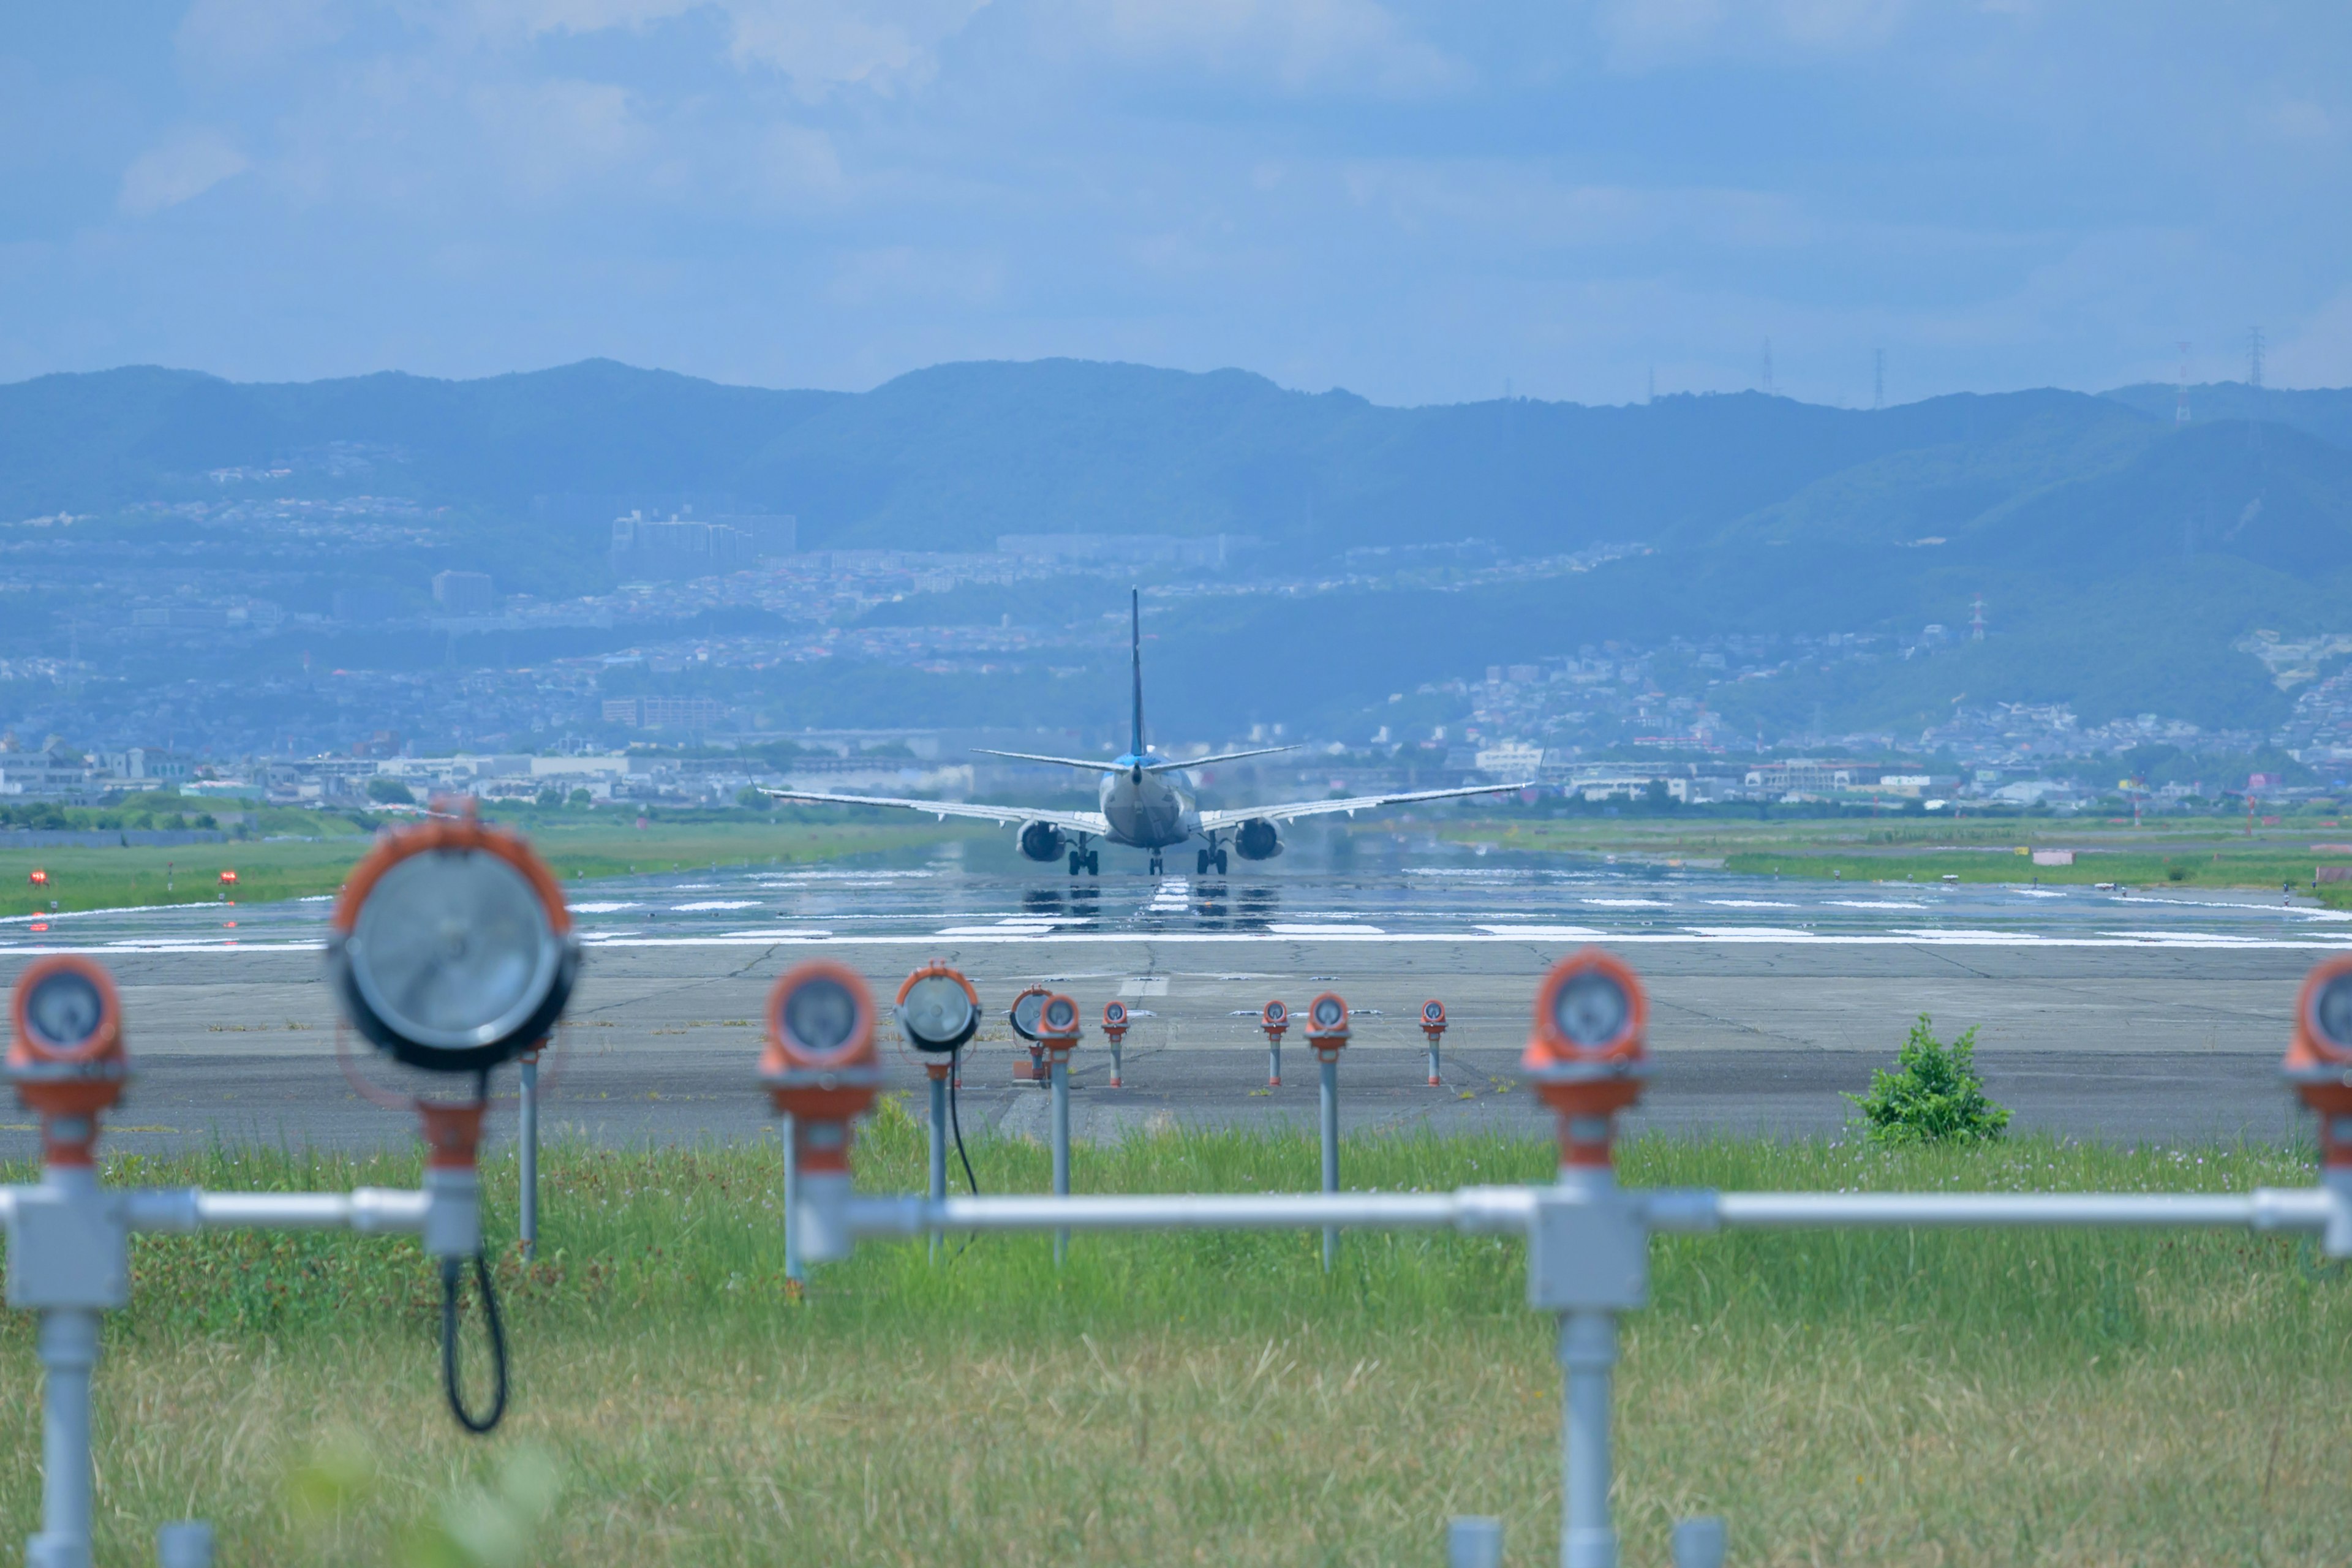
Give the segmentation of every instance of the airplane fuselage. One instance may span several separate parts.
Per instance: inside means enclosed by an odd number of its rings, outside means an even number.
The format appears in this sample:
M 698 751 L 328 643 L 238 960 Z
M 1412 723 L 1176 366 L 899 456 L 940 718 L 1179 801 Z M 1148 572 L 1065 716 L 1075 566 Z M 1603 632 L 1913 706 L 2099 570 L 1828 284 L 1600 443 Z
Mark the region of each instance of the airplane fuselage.
M 1131 755 L 1119 758 L 1116 771 L 1105 771 L 1098 786 L 1098 806 L 1109 827 L 1108 838 L 1114 844 L 1156 851 L 1185 842 L 1201 833 L 1199 813 L 1192 783 L 1180 769 L 1149 770 L 1145 765 L 1157 759 Z

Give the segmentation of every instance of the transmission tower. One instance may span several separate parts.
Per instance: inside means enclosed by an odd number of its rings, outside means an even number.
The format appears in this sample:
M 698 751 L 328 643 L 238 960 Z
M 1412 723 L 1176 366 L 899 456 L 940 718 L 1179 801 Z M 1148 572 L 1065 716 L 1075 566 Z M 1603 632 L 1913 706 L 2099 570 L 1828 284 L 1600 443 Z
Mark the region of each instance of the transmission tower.
M 1762 390 L 1767 396 L 1774 395 L 1774 381 L 1771 342 L 1769 337 L 1764 341 L 1762 362 Z
M 1971 640 L 1979 642 L 1985 640 L 1986 626 L 1985 602 L 1982 595 L 1979 593 L 1973 598 L 1971 604 L 1972 613 L 1970 622 Z
M 1883 409 L 1885 405 L 1884 372 L 1885 366 L 1885 352 L 1883 348 L 1874 349 L 1874 394 L 1873 409 Z

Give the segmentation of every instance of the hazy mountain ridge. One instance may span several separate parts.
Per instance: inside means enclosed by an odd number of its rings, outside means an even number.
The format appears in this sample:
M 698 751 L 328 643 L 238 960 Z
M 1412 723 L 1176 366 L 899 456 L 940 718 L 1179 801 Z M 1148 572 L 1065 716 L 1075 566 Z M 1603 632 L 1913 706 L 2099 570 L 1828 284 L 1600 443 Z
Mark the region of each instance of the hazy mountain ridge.
M 858 395 L 735 387 L 601 361 L 467 383 L 388 374 L 304 384 L 242 385 L 192 373 L 136 368 L 0 385 L 0 504 L 19 516 L 269 484 L 283 493 L 409 495 L 463 512 L 485 553 L 554 550 L 575 576 L 601 572 L 602 521 L 532 518 L 534 496 L 716 494 L 802 517 L 803 545 L 987 551 L 1003 532 L 1241 532 L 1268 541 L 1267 570 L 1313 570 L 1351 546 L 1490 539 L 1513 558 L 1557 554 L 1604 542 L 1645 542 L 1656 552 L 1585 574 L 1451 591 L 1395 588 L 1291 599 L 1190 599 L 1160 647 L 1171 711 L 1192 719 L 1348 713 L 1415 683 L 1613 638 L 1643 645 L 1720 632 L 1807 634 L 1962 626 L 1976 594 L 1990 604 L 1991 640 L 1919 659 L 1724 693 L 1724 707 L 1786 722 L 1822 710 L 1847 721 L 1910 725 L 1963 700 L 2074 701 L 2087 717 L 2153 710 L 2221 728 L 2270 722 L 2284 703 L 2260 664 L 2230 646 L 2250 629 L 2345 630 L 2342 588 L 2352 580 L 2352 393 L 2192 387 L 2192 410 L 2259 412 L 2263 423 L 2171 419 L 2173 389 L 1961 395 L 1864 412 L 1745 393 L 1601 408 L 1520 400 L 1408 408 L 1286 390 L 1255 374 L 1055 360 L 939 365 Z M 999 618 L 1002 595 L 967 591 L 897 606 L 918 625 Z M 290 477 L 244 473 L 294 458 Z

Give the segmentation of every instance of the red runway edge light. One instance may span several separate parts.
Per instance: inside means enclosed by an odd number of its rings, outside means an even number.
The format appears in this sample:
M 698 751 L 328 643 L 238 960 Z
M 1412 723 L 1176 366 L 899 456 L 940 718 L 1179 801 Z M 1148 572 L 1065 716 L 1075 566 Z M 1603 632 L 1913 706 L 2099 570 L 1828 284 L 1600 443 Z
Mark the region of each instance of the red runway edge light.
M 1531 1033 L 1521 1059 L 1522 1073 L 1558 1117 L 1562 1167 L 1607 1168 L 1612 1164 L 1614 1117 L 1639 1100 L 1648 1072 L 1645 994 L 1634 972 L 1615 955 L 1590 947 L 1555 964 L 1537 991 Z

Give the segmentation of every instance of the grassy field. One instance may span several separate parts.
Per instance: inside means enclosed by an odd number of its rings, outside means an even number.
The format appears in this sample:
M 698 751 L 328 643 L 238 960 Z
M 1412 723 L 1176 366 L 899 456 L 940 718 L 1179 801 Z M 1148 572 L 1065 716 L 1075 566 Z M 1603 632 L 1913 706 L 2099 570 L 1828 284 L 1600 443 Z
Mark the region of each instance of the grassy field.
M 248 903 L 334 892 L 373 841 L 370 832 L 346 818 L 321 816 L 317 837 L 161 847 L 0 848 L 0 915 L 40 913 L 54 900 L 65 910 L 216 900 L 222 868 L 238 873 L 233 899 Z M 969 824 L 941 825 L 919 819 L 898 822 L 814 822 L 748 816 L 677 822 L 657 818 L 640 830 L 625 814 L 579 811 L 504 814 L 493 811 L 489 816 L 521 827 L 560 876 L 568 880 L 677 868 L 758 863 L 797 864 L 845 855 L 918 847 L 987 831 Z M 37 866 L 48 873 L 50 887 L 37 891 L 27 879 Z
M 2226 822 L 2159 820 L 2137 829 L 2102 822 L 2063 822 L 2051 818 L 1842 820 L 1626 819 L 1514 820 L 1501 817 L 1446 824 L 1443 837 L 1512 850 L 1631 858 L 1646 861 L 1717 866 L 1740 873 L 1865 881 L 1936 881 L 1951 875 L 1963 882 L 2168 885 L 2278 889 L 2286 881 L 2309 893 L 2316 865 L 2352 864 L 2352 850 L 2318 850 L 2316 843 L 2352 844 L 2352 832 L 2336 818 L 2288 821 L 2247 836 Z M 2073 866 L 2035 866 L 2029 852 L 2036 847 L 2074 849 Z M 2333 884 L 2321 891 L 2331 899 L 2344 896 Z
M 772 1142 L 649 1155 L 568 1147 L 550 1152 L 542 1260 L 501 1262 L 516 1355 L 517 1406 L 488 1443 L 457 1435 L 438 1401 L 430 1272 L 409 1242 L 315 1236 L 142 1238 L 135 1306 L 111 1324 L 100 1377 L 100 1561 L 142 1562 L 154 1523 L 194 1512 L 217 1521 L 225 1563 L 1437 1563 L 1449 1513 L 1502 1514 L 1513 1563 L 1556 1561 L 1559 1409 L 1551 1326 L 1522 1305 L 1519 1244 L 1494 1238 L 1352 1234 L 1328 1279 L 1310 1234 L 1079 1238 L 1057 1274 L 1046 1237 L 985 1237 L 931 1260 L 921 1245 L 869 1246 L 794 1302 L 783 1285 Z M 1729 1516 L 1736 1563 L 2339 1563 L 2352 1505 L 2342 1481 L 2342 1394 L 2352 1367 L 2352 1286 L 2289 1242 L 2224 1236 L 1853 1233 L 1670 1239 L 1656 1245 L 1653 1307 L 1624 1321 L 1618 1512 L 1629 1564 L 1663 1563 L 1671 1520 L 1705 1510 Z M 2280 1151 L 2126 1152 L 2043 1144 L 1895 1154 L 1848 1145 L 1649 1141 L 1626 1152 L 1628 1181 L 1796 1187 L 2220 1189 L 2308 1181 L 2308 1164 Z M 1173 1133 L 1076 1153 L 1080 1190 L 1311 1189 L 1311 1139 Z M 1551 1150 L 1535 1142 L 1377 1139 L 1349 1146 L 1349 1184 L 1398 1189 L 1549 1177 Z M 414 1164 L 225 1152 L 196 1160 L 119 1163 L 111 1178 L 245 1187 L 413 1181 Z M 0 1451 L 0 1514 L 21 1531 L 37 1508 L 36 1384 L 28 1322 L 0 1319 L 0 1404 L 18 1414 Z M 919 1135 L 892 1111 L 862 1142 L 861 1179 L 873 1187 L 919 1183 Z M 990 1142 L 972 1150 L 986 1190 L 1042 1190 L 1047 1159 L 1034 1144 Z

